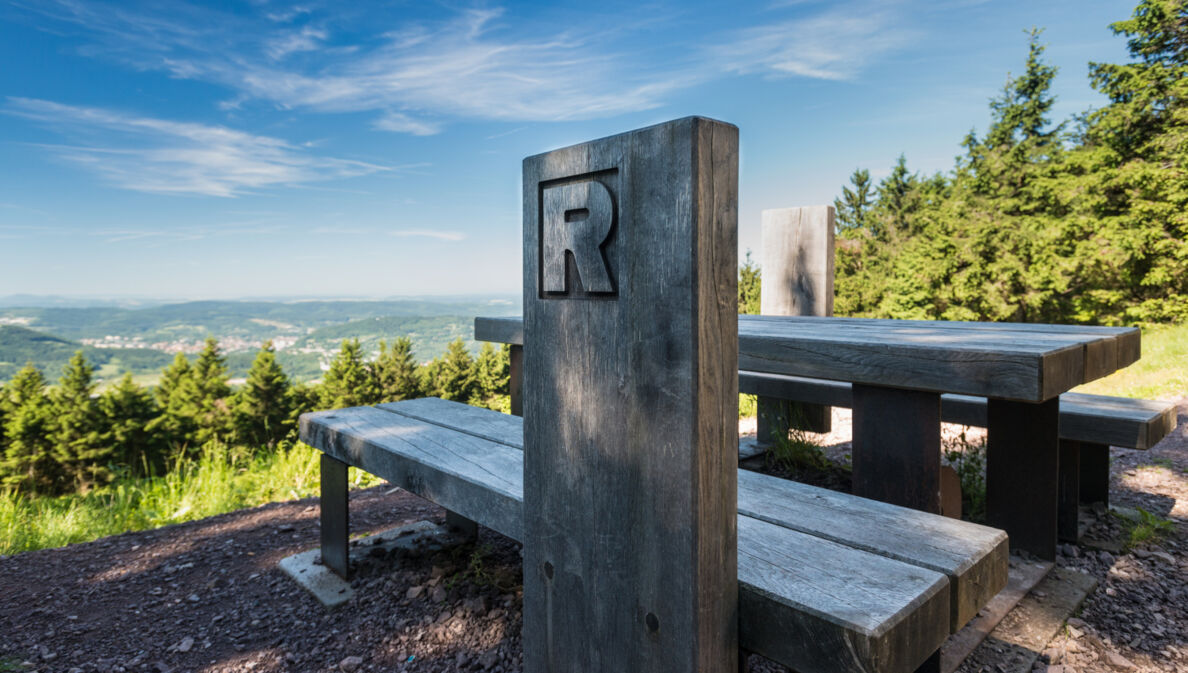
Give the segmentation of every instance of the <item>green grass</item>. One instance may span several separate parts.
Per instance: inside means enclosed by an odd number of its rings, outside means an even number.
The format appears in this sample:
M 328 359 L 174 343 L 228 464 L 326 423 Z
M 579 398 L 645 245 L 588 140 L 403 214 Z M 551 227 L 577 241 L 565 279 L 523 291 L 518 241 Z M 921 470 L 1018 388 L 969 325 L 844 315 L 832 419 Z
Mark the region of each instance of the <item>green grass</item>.
M 1139 361 L 1107 377 L 1077 388 L 1076 392 L 1149 399 L 1173 399 L 1188 395 L 1188 324 L 1155 326 L 1142 328 L 1142 356 Z
M 138 479 L 124 478 L 106 487 L 89 493 L 52 497 L 31 497 L 8 491 L 0 493 L 0 554 L 8 554 L 87 541 L 128 531 L 143 530 L 207 517 L 269 502 L 293 499 L 316 495 L 319 483 L 319 452 L 307 446 L 299 444 L 264 454 L 249 455 L 243 450 L 209 444 L 196 459 L 180 461 L 164 476 Z M 354 486 L 369 486 L 381 481 L 363 472 L 351 469 L 351 481 Z
M 1137 508 L 1138 517 L 1134 519 L 1123 517 L 1128 527 L 1126 548 L 1132 549 L 1148 542 L 1157 542 L 1171 533 L 1173 529 L 1173 522 L 1151 513 L 1141 508 Z

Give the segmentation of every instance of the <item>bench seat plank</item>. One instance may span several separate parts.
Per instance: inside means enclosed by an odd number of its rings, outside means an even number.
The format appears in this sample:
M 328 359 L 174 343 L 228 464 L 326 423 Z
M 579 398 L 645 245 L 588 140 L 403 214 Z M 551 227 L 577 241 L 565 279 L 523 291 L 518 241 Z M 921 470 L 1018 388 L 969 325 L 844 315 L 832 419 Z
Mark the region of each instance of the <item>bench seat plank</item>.
M 1069 392 L 1060 395 L 1060 438 L 1064 439 L 1136 449 L 1149 449 L 1174 430 L 1176 423 L 1176 408 L 1172 403 Z M 818 403 L 847 408 L 852 406 L 851 383 L 747 371 L 739 371 L 739 392 L 804 402 Z M 944 393 L 941 397 L 941 417 L 943 421 L 979 427 L 987 426 L 987 398 Z
M 835 492 L 741 469 L 738 476 L 738 513 L 947 575 L 951 583 L 950 630 L 957 631 L 1006 585 L 1008 545 L 1006 534 L 1000 530 Z M 453 429 L 518 449 L 522 448 L 523 423 L 521 418 L 433 397 L 378 405 L 380 409 Z
M 908 673 L 931 655 L 948 636 L 949 582 L 943 574 L 746 516 L 739 515 L 739 560 L 740 646 L 809 673 L 816 671 L 879 671 Z M 340 460 L 392 481 L 412 492 L 520 541 L 522 533 L 522 509 L 522 451 L 500 442 L 392 411 L 406 405 L 425 415 L 436 406 L 457 415 L 467 413 L 459 403 L 389 404 L 384 409 L 361 407 L 302 415 L 301 440 Z M 477 426 L 479 434 L 505 425 L 490 421 L 486 427 Z M 472 408 L 493 421 L 502 413 Z

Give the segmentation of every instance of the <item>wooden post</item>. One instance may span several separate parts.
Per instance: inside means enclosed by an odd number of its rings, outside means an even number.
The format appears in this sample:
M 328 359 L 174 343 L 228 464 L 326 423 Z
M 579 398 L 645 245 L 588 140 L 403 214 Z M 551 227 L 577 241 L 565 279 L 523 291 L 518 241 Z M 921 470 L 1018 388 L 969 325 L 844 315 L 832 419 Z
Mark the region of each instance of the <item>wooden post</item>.
M 1058 464 L 1059 475 L 1058 496 L 1058 541 L 1076 543 L 1079 537 L 1080 475 L 1080 442 L 1061 439 L 1059 443 Z
M 853 384 L 853 490 L 855 495 L 936 514 L 941 513 L 940 441 L 940 394 L 936 393 Z
M 1011 549 L 1023 549 L 1045 560 L 1054 560 L 1056 551 L 1059 474 L 1059 397 L 1038 404 L 994 399 L 988 399 L 987 412 L 986 503 L 988 525 L 1005 530 L 1009 536 Z
M 834 249 L 835 209 L 831 206 L 806 207 L 763 210 L 762 215 L 762 237 L 761 314 L 785 316 L 832 316 L 834 294 Z M 757 441 L 761 444 L 770 444 L 778 437 L 786 438 L 789 429 L 793 427 L 814 432 L 829 432 L 831 428 L 831 409 L 827 406 L 760 397 L 757 406 Z
M 524 162 L 524 577 L 523 646 L 525 672 L 729 672 L 737 668 L 737 127 L 702 118 L 687 118 L 527 158 Z
M 322 453 L 320 465 L 320 536 L 321 557 L 323 564 L 344 579 L 349 579 L 349 558 L 348 541 L 349 535 L 348 464 Z
M 1081 503 L 1090 504 L 1100 502 L 1108 506 L 1109 500 L 1109 486 L 1110 480 L 1109 465 L 1110 457 L 1108 444 L 1081 442 L 1078 451 L 1079 463 L 1079 491 L 1078 498 Z

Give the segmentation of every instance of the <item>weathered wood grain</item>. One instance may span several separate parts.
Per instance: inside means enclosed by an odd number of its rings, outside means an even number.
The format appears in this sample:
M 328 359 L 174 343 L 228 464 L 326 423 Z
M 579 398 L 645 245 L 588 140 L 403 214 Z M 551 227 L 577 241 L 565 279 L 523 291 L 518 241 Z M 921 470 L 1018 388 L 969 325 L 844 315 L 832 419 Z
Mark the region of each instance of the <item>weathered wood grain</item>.
M 348 479 L 348 465 L 324 453 L 320 458 L 320 496 L 319 500 L 320 518 L 320 541 L 321 557 L 323 564 L 344 580 L 350 578 L 348 539 L 349 535 Z
M 1047 399 L 1132 362 L 1137 349 L 1138 330 L 1131 328 L 1016 325 L 993 323 L 947 323 L 935 321 L 897 321 L 843 318 L 739 316 L 739 363 L 743 370 L 1035 402 Z M 515 318 L 507 318 L 476 331 L 476 337 L 489 337 L 494 341 L 515 342 Z
M 1054 399 L 1038 404 L 1032 404 L 990 399 L 987 408 L 986 504 L 988 524 L 1007 531 L 1012 548 L 1025 550 L 1045 560 L 1054 560 L 1057 537 L 1058 487 L 1058 444 L 1059 400 Z
M 741 474 L 760 502 L 755 505 L 759 518 L 737 515 L 736 526 L 740 532 L 737 567 L 741 645 L 805 672 L 876 671 L 910 672 L 939 646 L 949 629 L 950 597 L 946 572 L 977 576 L 984 561 L 958 558 L 962 549 L 994 556 L 995 537 L 979 527 L 746 472 Z M 357 408 L 304 415 L 301 420 L 301 439 L 454 511 L 466 511 L 476 500 L 475 491 L 488 490 L 487 506 L 472 518 L 519 541 L 524 525 L 511 519 L 522 515 L 522 449 L 514 448 L 523 426 L 520 418 L 440 400 L 414 400 L 370 408 Z M 896 527 L 921 521 L 920 536 L 943 535 L 922 551 L 935 570 L 916 563 L 903 563 L 880 550 L 893 542 Z M 802 525 L 839 529 L 850 526 L 867 549 L 836 543 L 830 537 L 772 522 L 794 517 Z M 835 527 L 826 516 L 843 514 L 847 500 L 857 508 Z M 450 428 L 451 423 L 463 423 L 471 432 Z M 798 503 L 784 503 L 784 497 L 796 498 Z
M 300 440 L 338 460 L 384 478 L 399 486 L 512 538 L 522 539 L 522 516 L 521 512 L 523 452 L 494 442 L 369 407 L 356 407 L 302 415 L 300 422 Z
M 707 119 L 687 118 L 531 157 L 524 160 L 524 423 L 525 452 L 524 671 L 719 671 L 737 665 L 736 447 L 737 443 L 737 128 Z
M 832 206 L 805 207 L 764 210 L 761 217 L 762 242 L 761 313 L 765 315 L 788 316 L 831 316 L 833 312 L 834 246 L 835 212 Z M 831 411 L 829 407 L 761 396 L 757 400 L 757 440 L 765 445 L 786 437 L 792 427 L 813 432 L 829 432 L 831 428 Z
M 852 478 L 854 495 L 937 514 L 941 512 L 940 456 L 940 395 L 934 392 L 915 391 L 855 384 L 853 388 L 853 417 Z
M 740 514 L 944 574 L 951 580 L 951 626 L 955 631 L 1006 584 L 1007 539 L 1003 531 L 831 491 L 744 470 L 738 471 L 738 510 Z M 433 398 L 427 398 L 380 405 L 379 409 L 521 449 L 523 434 L 523 419 L 480 408 Z
M 944 574 L 950 579 L 950 630 L 957 631 L 1007 583 L 1007 535 L 1000 530 L 836 492 L 749 471 L 739 471 L 739 515 L 759 519 Z
M 1064 392 L 1060 397 L 1060 435 L 1062 439 L 1100 443 L 1134 449 L 1149 449 L 1173 431 L 1176 426 L 1175 404 L 1166 402 Z M 846 382 L 754 372 L 739 371 L 740 392 L 852 408 L 852 385 Z M 986 428 L 986 398 L 966 395 L 944 394 L 941 398 L 941 421 Z
M 761 215 L 762 271 L 761 313 L 765 315 L 786 316 L 832 316 L 833 310 L 834 247 L 835 213 L 832 205 L 764 210 Z

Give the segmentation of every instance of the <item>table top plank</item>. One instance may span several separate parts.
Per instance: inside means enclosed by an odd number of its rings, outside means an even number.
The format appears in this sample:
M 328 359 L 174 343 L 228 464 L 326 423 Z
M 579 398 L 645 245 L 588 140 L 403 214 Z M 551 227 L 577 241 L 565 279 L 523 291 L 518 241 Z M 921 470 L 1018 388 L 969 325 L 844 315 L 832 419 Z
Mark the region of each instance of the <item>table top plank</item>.
M 1139 351 L 1137 328 L 1029 324 L 891 320 L 802 316 L 739 316 L 739 366 L 742 370 L 1033 402 L 1047 400 L 1085 382 L 1099 378 L 1133 362 Z M 478 340 L 522 344 L 523 330 L 520 318 L 481 318 L 476 318 L 475 335 Z

